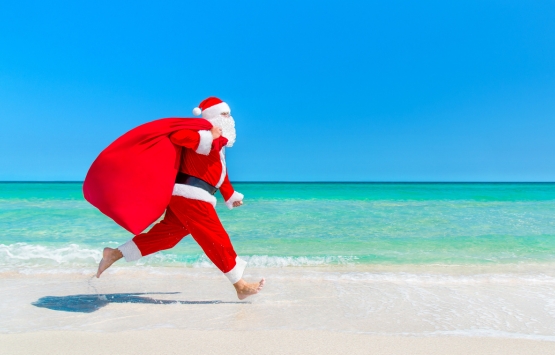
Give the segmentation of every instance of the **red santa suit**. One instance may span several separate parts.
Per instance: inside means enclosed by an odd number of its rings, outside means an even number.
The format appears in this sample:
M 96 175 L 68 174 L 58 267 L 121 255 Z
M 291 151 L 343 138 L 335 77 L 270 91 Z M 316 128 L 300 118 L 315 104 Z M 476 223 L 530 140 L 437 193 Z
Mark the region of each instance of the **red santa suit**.
M 139 234 L 129 241 L 118 248 L 122 253 L 127 261 L 133 261 L 150 254 L 174 247 L 181 239 L 190 234 L 201 247 L 209 259 L 221 270 L 231 283 L 235 283 L 240 280 L 247 263 L 239 258 L 235 252 L 228 235 L 221 223 L 215 211 L 216 199 L 212 194 L 202 188 L 185 184 L 175 183 L 172 196 L 163 219 L 152 227 L 148 232 Z M 225 147 L 221 148 L 213 144 L 212 133 L 207 130 L 194 131 L 185 129 L 174 133 L 169 137 L 174 145 L 182 147 L 181 160 L 179 169 L 180 173 L 200 179 L 220 190 L 228 208 L 232 209 L 234 202 L 243 201 L 243 195 L 235 190 L 229 180 L 225 160 Z

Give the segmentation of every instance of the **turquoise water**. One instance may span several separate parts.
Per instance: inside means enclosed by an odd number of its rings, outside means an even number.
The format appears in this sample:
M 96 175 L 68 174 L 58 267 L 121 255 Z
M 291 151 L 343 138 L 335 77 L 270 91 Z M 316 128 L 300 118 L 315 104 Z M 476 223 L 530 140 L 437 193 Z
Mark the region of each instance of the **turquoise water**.
M 317 183 L 236 183 L 235 188 L 246 195 L 244 207 L 228 211 L 220 199 L 217 208 L 223 223 L 229 233 L 238 254 L 248 259 L 251 265 L 263 267 L 368 264 L 402 265 L 407 264 L 442 265 L 533 263 L 555 261 L 555 184 L 375 184 L 353 183 L 345 184 Z M 0 268 L 5 270 L 24 267 L 93 266 L 99 261 L 101 249 L 105 246 L 116 246 L 133 237 L 87 203 L 82 196 L 80 183 L 0 183 Z M 138 264 L 172 266 L 211 266 L 192 238 L 186 237 L 176 248 L 142 259 Z

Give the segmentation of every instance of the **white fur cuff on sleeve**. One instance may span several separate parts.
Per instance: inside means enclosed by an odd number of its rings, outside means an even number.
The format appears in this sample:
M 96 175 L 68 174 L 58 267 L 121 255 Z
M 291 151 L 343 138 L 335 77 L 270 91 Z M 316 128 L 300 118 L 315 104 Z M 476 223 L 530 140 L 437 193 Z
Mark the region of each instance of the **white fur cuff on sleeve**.
M 241 201 L 244 199 L 244 195 L 236 191 L 235 191 L 231 197 L 226 201 L 225 202 L 226 206 L 230 209 L 233 209 L 233 203 L 237 201 Z
M 205 130 L 200 130 L 198 132 L 200 136 L 200 140 L 198 148 L 196 149 L 196 153 L 204 155 L 208 155 L 210 153 L 212 144 L 213 138 L 211 131 Z

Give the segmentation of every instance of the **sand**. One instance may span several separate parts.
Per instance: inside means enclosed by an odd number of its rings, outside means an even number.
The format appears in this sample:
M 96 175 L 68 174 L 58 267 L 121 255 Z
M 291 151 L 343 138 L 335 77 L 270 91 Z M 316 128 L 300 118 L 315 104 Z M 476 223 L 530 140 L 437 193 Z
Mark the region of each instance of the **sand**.
M 554 317 L 552 311 L 552 282 L 526 278 L 527 270 L 507 276 L 502 271 L 471 278 L 458 274 L 431 274 L 428 269 L 409 274 L 392 270 L 350 270 L 334 271 L 319 269 L 250 269 L 247 275 L 251 280 L 266 275 L 268 282 L 262 294 L 239 303 L 228 281 L 215 269 L 137 268 L 114 268 L 99 280 L 92 277 L 94 270 L 64 273 L 59 270 L 38 273 L 6 272 L 0 274 L 0 354 L 329 354 L 555 354 Z M 466 270 L 473 275 L 484 271 Z
M 514 339 L 468 337 L 417 337 L 379 336 L 321 331 L 293 331 L 287 330 L 257 331 L 201 331 L 170 329 L 159 329 L 155 330 L 107 333 L 61 331 L 53 331 L 18 334 L 0 334 L 0 354 L 78 354 L 82 355 L 95 354 L 134 354 L 228 354 L 355 354 L 466 354 L 485 354 L 492 355 L 531 354 L 538 355 L 555 353 L 555 342 Z

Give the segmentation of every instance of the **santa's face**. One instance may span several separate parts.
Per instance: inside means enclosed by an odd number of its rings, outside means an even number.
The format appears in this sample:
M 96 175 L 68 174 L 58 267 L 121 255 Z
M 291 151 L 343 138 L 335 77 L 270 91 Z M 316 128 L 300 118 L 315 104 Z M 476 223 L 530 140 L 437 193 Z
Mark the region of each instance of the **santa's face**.
M 228 144 L 227 142 L 226 147 L 232 147 L 236 140 L 236 135 L 235 124 L 234 120 L 229 111 L 225 111 L 220 113 L 220 114 L 207 119 L 213 126 L 217 126 L 222 128 L 222 135 L 228 139 Z

